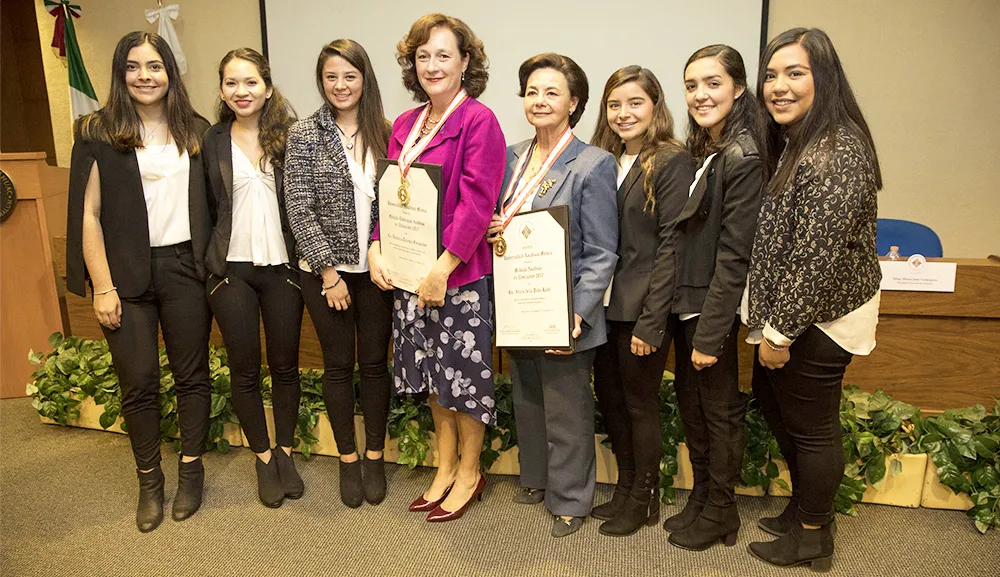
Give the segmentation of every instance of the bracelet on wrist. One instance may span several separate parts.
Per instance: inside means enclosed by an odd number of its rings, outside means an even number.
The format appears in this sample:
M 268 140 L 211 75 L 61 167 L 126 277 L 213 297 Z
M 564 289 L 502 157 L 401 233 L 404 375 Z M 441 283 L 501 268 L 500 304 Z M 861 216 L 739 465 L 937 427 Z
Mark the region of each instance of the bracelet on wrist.
M 778 346 L 774 344 L 768 339 L 764 337 L 763 341 L 772 351 L 779 352 L 785 351 L 789 347 L 785 346 Z
M 114 286 L 110 288 L 109 289 L 97 292 L 94 292 L 94 295 L 97 296 L 107 294 L 109 293 L 117 290 L 117 287 Z
M 336 282 L 331 285 L 327 286 L 323 286 L 321 292 L 321 296 L 325 296 L 328 291 L 333 289 L 340 284 L 344 277 L 340 276 Z

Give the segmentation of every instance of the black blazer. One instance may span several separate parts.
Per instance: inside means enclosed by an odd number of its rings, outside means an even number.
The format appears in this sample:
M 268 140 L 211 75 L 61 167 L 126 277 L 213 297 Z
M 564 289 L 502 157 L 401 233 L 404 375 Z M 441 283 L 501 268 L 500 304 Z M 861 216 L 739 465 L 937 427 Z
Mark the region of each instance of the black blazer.
M 636 322 L 632 335 L 656 347 L 663 346 L 674 290 L 674 241 L 675 221 L 685 204 L 694 173 L 694 162 L 687 150 L 680 150 L 665 160 L 658 159 L 652 178 L 653 191 L 656 202 L 653 210 L 646 209 L 646 193 L 644 189 L 645 171 L 637 160 L 618 189 L 617 198 L 619 229 L 618 258 L 607 315 L 609 321 Z
M 89 276 L 84 261 L 82 243 L 82 228 L 85 192 L 93 162 L 97 162 L 100 174 L 101 196 L 101 221 L 107 258 L 112 278 L 120 298 L 132 298 L 140 296 L 148 289 L 150 282 L 150 246 L 146 205 L 135 151 L 119 152 L 106 143 L 88 141 L 78 138 L 73 147 L 71 163 L 67 221 L 67 289 L 81 296 L 86 296 L 86 281 Z M 189 198 L 189 213 L 194 259 L 198 275 L 205 276 L 204 257 L 211 228 L 206 198 L 203 155 L 190 155 Z
M 208 205 L 213 229 L 205 258 L 205 263 L 208 271 L 218 276 L 224 276 L 232 229 L 233 181 L 233 172 L 231 122 L 223 122 L 212 126 L 206 133 L 204 139 L 205 172 L 208 189 Z M 297 268 L 294 238 L 289 225 L 285 207 L 283 175 L 281 168 L 275 167 L 274 171 L 280 222 L 290 264 Z
M 693 342 L 695 349 L 705 354 L 719 356 L 732 328 L 746 283 L 749 262 L 765 178 L 765 166 L 755 143 L 748 133 L 742 132 L 713 159 L 687 201 L 677 221 L 676 270 L 676 286 L 673 305 L 673 313 L 701 313 Z

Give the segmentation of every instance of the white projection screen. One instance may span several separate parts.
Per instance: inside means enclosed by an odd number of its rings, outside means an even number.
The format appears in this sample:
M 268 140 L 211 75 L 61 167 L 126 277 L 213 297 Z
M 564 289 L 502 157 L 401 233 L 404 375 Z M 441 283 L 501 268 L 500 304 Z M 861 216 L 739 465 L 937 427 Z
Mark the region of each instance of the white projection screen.
M 490 62 L 488 87 L 479 99 L 496 113 L 509 145 L 534 135 L 525 119 L 518 91 L 517 69 L 522 61 L 541 52 L 557 52 L 573 58 L 586 72 L 590 86 L 590 100 L 574 134 L 588 142 L 593 132 L 604 83 L 612 72 L 625 65 L 638 64 L 653 70 L 663 86 L 679 137 L 685 136 L 687 121 L 683 84 L 683 66 L 694 50 L 710 44 L 723 43 L 733 46 L 743 55 L 751 87 L 755 84 L 762 36 L 762 22 L 766 22 L 767 0 L 637 0 L 617 2 L 585 0 L 508 0 L 501 2 L 438 0 L 427 2 L 406 2 L 399 0 L 340 1 L 306 0 L 261 0 L 262 26 L 275 85 L 290 99 L 301 119 L 311 114 L 323 103 L 315 84 L 315 63 L 321 46 L 337 38 L 351 38 L 364 46 L 371 59 L 380 87 L 386 115 L 391 122 L 402 112 L 416 105 L 401 83 L 400 69 L 395 59 L 395 47 L 417 17 L 429 12 L 441 12 L 464 20 L 483 41 Z

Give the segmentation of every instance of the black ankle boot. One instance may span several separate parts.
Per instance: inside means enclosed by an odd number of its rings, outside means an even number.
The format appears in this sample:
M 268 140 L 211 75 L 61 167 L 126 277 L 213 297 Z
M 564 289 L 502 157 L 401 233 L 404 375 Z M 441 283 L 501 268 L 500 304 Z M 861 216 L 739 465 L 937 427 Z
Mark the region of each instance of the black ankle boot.
M 259 500 L 266 506 L 272 508 L 276 508 L 281 506 L 285 497 L 285 491 L 281 481 L 276 452 L 272 451 L 271 458 L 269 462 L 265 464 L 259 457 L 255 458 L 255 467 L 257 476 Z
M 384 500 L 386 493 L 386 482 L 384 464 L 385 466 L 384 458 L 370 459 L 366 457 L 363 463 L 363 491 L 365 500 L 370 504 L 375 505 L 379 504 Z
M 802 528 L 801 523 L 795 522 L 789 528 L 786 534 L 771 542 L 754 542 L 749 545 L 749 551 L 756 557 L 773 565 L 785 567 L 809 564 L 811 571 L 822 572 L 829 571 L 832 567 L 832 560 L 834 549 L 834 540 L 831 524 L 825 525 L 818 529 L 812 530 Z
M 740 525 L 740 518 L 735 504 L 727 507 L 718 507 L 710 505 L 706 505 L 701 514 L 691 525 L 684 529 L 671 533 L 668 541 L 673 545 L 683 549 L 698 551 L 705 550 L 717 542 L 722 542 L 726 547 L 735 546 Z
M 657 492 L 654 488 L 647 489 L 640 487 L 635 487 L 620 510 L 612 519 L 601 524 L 598 531 L 604 535 L 615 536 L 625 536 L 633 534 L 645 525 L 652 526 L 657 524 L 659 520 L 659 501 L 657 497 Z
M 202 458 L 189 462 L 179 461 L 177 490 L 173 501 L 172 512 L 173 521 L 182 521 L 190 517 L 199 509 L 202 502 L 204 482 L 204 467 Z
M 794 495 L 789 501 L 782 513 L 776 517 L 767 517 L 759 519 L 757 524 L 760 529 L 772 535 L 780 537 L 786 534 L 793 523 L 797 523 L 797 518 L 798 502 Z
M 284 496 L 291 499 L 297 499 L 301 498 L 304 492 L 304 484 L 295 467 L 293 456 L 286 454 L 282 448 L 279 446 L 272 450 L 272 458 L 277 461 L 277 466 L 280 479 L 283 490 Z
M 362 484 L 362 464 L 360 458 L 356 461 L 348 463 L 340 460 L 339 470 L 340 472 L 340 493 L 342 502 L 350 508 L 355 508 L 360 507 L 364 499 L 364 494 Z
M 684 507 L 681 512 L 666 519 L 663 525 L 664 529 L 669 532 L 681 531 L 691 525 L 700 515 L 705 506 L 705 502 L 695 499 L 693 493 L 688 499 Z
M 618 480 L 611 500 L 592 509 L 591 516 L 597 519 L 604 520 L 612 519 L 622 509 L 630 494 L 634 483 L 635 473 L 633 470 L 619 470 Z
M 159 464 L 153 470 L 146 472 L 137 471 L 139 482 L 139 495 L 136 516 L 136 523 L 139 530 L 144 533 L 152 531 L 158 527 L 163 518 L 164 484 L 164 476 Z

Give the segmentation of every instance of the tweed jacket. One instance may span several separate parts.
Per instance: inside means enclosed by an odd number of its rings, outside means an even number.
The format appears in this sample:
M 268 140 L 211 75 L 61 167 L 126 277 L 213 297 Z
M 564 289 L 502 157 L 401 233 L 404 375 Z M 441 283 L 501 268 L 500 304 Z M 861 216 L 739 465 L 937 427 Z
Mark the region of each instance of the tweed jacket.
M 504 174 L 505 140 L 499 124 L 492 110 L 470 96 L 457 107 L 417 160 L 421 163 L 440 165 L 442 174 L 441 207 L 441 237 L 443 247 L 462 261 L 448 277 L 447 288 L 455 288 L 473 282 L 492 273 L 492 250 L 485 238 L 497 200 L 501 193 L 500 184 Z M 423 108 L 421 106 L 402 113 L 394 122 L 388 148 L 388 159 L 398 159 L 405 141 Z M 376 225 L 373 239 L 379 240 L 379 230 Z
M 224 276 L 232 231 L 233 203 L 233 171 L 231 121 L 213 125 L 204 136 L 205 168 L 209 207 L 213 228 L 205 259 L 205 264 L 208 271 L 218 276 Z M 295 259 L 295 243 L 289 225 L 285 207 L 282 169 L 274 166 L 274 174 L 281 229 L 287 252 L 291 265 L 297 267 Z
M 543 195 L 536 195 L 531 204 L 531 211 L 567 204 L 570 209 L 570 236 L 573 302 L 574 313 L 582 317 L 582 334 L 576 339 L 574 350 L 578 352 L 597 347 L 607 341 L 607 330 L 603 297 L 612 277 L 617 261 L 618 220 L 616 216 L 615 184 L 616 164 L 613 156 L 602 149 L 586 144 L 575 137 L 544 176 L 546 180 L 555 180 L 554 185 Z M 526 153 L 531 140 L 508 147 L 503 190 L 513 176 L 519 157 Z
M 720 356 L 733 325 L 746 283 L 747 273 L 765 176 L 765 168 L 754 141 L 748 132 L 741 132 L 715 156 L 691 193 L 677 221 L 676 272 L 677 277 L 673 307 L 673 313 L 700 313 L 693 343 L 697 351 L 713 356 Z
M 637 159 L 616 192 L 619 228 L 618 253 L 619 257 L 606 314 L 609 321 L 635 322 L 632 335 L 656 347 L 663 347 L 667 322 L 673 299 L 675 272 L 675 222 L 688 198 L 688 191 L 694 175 L 694 161 L 686 150 L 658 152 L 651 177 L 652 189 L 656 203 L 652 209 L 647 208 L 647 196 L 644 187 L 646 172 Z
M 860 307 L 874 296 L 880 285 L 881 273 L 876 251 L 877 189 L 872 155 L 862 138 L 844 127 L 839 127 L 809 147 L 798 161 L 794 176 L 778 196 L 767 195 L 761 208 L 750 268 L 749 299 L 749 321 L 751 329 L 763 329 L 766 325 L 793 341 L 813 323 L 833 321 Z M 780 162 L 792 162 L 783 156 Z
M 290 227 L 295 239 L 298 256 L 305 261 L 314 273 L 319 274 L 324 268 L 341 264 L 358 264 L 361 251 L 358 240 L 357 221 L 353 181 L 333 115 L 325 104 L 310 116 L 293 124 L 289 131 L 286 146 L 284 180 L 285 209 Z M 373 228 L 378 218 L 377 202 L 372 202 L 371 221 Z
M 101 202 L 101 222 L 105 243 L 106 255 L 112 279 L 121 298 L 140 297 L 150 285 L 150 260 L 151 256 L 147 211 L 139 167 L 135 151 L 120 152 L 102 142 L 86 141 L 78 137 L 74 144 L 71 159 L 67 222 L 67 290 L 86 297 L 87 272 L 83 254 L 82 237 L 85 192 L 93 164 L 97 163 L 100 176 Z M 197 276 L 206 277 L 204 257 L 211 230 L 205 187 L 203 154 L 190 155 L 188 203 L 192 247 Z

